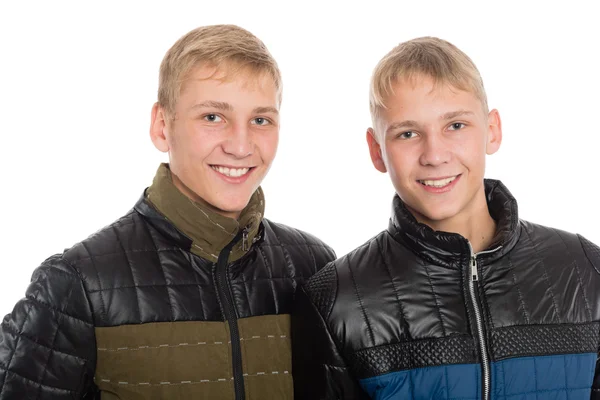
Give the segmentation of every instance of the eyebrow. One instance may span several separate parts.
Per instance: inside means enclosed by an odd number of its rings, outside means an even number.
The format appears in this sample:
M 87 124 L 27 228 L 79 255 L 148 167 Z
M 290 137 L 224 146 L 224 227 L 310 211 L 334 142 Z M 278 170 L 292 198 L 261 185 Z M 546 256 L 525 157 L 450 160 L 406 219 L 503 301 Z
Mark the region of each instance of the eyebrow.
M 191 109 L 202 108 L 215 108 L 221 110 L 227 111 L 231 111 L 233 110 L 233 106 L 231 104 L 224 102 L 217 101 L 213 101 L 209 100 L 210 101 L 205 101 L 201 103 L 195 104 L 195 105 L 191 107 Z
M 412 128 L 419 125 L 416 121 L 412 120 L 407 120 L 395 123 L 394 123 L 387 128 L 386 133 L 389 133 L 390 131 L 397 130 L 405 128 Z M 471 111 L 461 110 L 453 111 L 444 114 L 439 118 L 442 120 L 450 120 L 460 116 L 471 116 L 475 114 Z
M 253 111 L 254 114 L 259 114 L 272 113 L 278 115 L 279 113 L 279 112 L 276 108 L 272 107 L 256 107 Z
M 448 112 L 441 117 L 442 120 L 449 120 L 455 118 L 459 116 L 470 116 L 474 115 L 474 113 L 470 111 L 462 110 L 458 110 L 456 111 Z
M 192 109 L 203 108 L 214 108 L 225 111 L 233 111 L 233 106 L 227 102 L 213 101 L 209 100 L 201 103 L 196 104 L 190 108 Z M 254 114 L 259 114 L 270 113 L 279 114 L 278 110 L 274 107 L 256 107 L 253 111 Z

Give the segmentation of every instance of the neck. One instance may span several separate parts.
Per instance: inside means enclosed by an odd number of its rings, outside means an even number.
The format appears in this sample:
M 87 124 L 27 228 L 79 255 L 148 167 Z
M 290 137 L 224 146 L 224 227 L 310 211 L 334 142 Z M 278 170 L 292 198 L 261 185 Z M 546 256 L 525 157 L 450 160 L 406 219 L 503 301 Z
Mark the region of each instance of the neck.
M 486 249 L 491 245 L 496 233 L 497 223 L 490 215 L 486 201 L 484 188 L 482 187 L 481 191 L 477 194 L 471 205 L 460 213 L 450 218 L 441 220 L 432 220 L 409 208 L 411 212 L 419 222 L 427 225 L 436 231 L 440 231 L 460 234 L 470 242 L 474 252 L 479 252 Z

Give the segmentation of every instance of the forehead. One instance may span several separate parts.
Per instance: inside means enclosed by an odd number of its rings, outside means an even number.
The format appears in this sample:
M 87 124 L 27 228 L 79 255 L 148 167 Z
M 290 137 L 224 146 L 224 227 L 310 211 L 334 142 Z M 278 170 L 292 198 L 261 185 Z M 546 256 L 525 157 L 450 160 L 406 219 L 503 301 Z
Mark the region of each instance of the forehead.
M 385 108 L 379 111 L 384 120 L 393 120 L 404 117 L 416 120 L 434 118 L 459 109 L 470 111 L 476 114 L 482 114 L 481 103 L 475 94 L 470 91 L 461 89 L 444 82 L 438 81 L 431 77 L 420 75 L 409 79 L 405 78 L 397 80 L 391 85 L 391 93 L 384 97 Z
M 279 91 L 272 77 L 267 73 L 263 71 L 255 71 L 248 68 L 202 66 L 193 67 L 187 75 L 181 86 L 180 97 L 197 96 L 204 96 L 247 94 L 257 95 L 264 98 L 263 100 L 270 98 L 276 99 L 279 93 Z

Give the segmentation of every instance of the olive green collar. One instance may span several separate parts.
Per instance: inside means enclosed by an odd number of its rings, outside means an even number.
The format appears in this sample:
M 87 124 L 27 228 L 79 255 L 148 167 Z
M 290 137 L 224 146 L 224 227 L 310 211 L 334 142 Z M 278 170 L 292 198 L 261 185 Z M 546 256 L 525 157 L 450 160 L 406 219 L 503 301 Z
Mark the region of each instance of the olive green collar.
M 209 260 L 216 262 L 220 252 L 236 235 L 240 229 L 245 229 L 244 239 L 234 246 L 229 257 L 230 262 L 241 258 L 249 249 L 257 235 L 264 211 L 265 204 L 263 190 L 259 187 L 252 196 L 248 204 L 242 211 L 238 220 L 226 217 L 214 211 L 207 203 L 195 201 L 183 194 L 174 184 L 168 164 L 161 164 L 156 174 L 152 184 L 147 191 L 147 198 L 154 207 L 183 233 L 192 240 L 191 252 Z

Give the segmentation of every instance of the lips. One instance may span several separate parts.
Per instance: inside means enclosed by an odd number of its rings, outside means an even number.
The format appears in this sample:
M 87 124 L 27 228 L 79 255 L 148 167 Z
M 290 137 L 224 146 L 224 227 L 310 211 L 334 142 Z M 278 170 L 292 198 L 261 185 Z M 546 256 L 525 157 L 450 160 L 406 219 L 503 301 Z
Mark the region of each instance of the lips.
M 425 186 L 437 188 L 442 188 L 452 183 L 459 175 L 456 175 L 451 177 L 436 179 L 418 180 L 418 182 Z
M 228 177 L 235 178 L 241 177 L 247 174 L 251 169 L 250 167 L 242 167 L 238 168 L 215 165 L 212 165 L 211 168 L 217 172 L 223 175 Z

